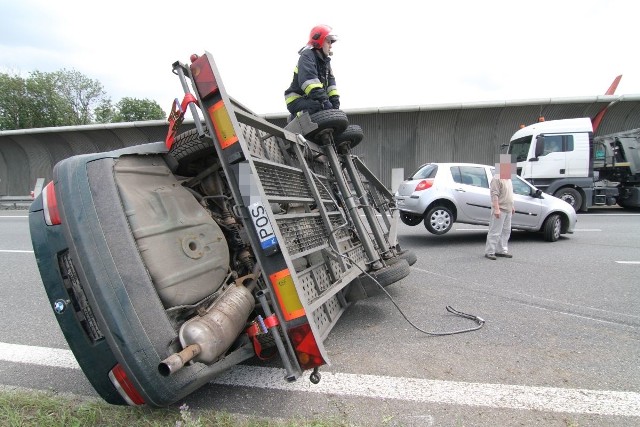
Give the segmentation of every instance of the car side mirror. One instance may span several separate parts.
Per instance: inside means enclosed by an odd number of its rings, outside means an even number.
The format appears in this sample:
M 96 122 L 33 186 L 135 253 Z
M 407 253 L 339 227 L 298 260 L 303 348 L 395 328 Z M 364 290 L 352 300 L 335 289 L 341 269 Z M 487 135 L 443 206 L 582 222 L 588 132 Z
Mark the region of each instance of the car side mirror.
M 542 198 L 542 191 L 540 189 L 536 189 L 532 192 L 531 196 L 535 198 Z

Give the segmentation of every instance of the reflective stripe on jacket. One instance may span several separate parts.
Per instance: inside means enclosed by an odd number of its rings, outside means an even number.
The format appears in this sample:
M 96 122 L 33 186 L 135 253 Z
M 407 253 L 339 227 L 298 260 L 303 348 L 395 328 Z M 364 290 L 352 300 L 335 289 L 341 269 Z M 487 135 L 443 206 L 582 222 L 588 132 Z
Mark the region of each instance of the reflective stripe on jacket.
M 327 100 L 332 96 L 338 95 L 335 79 L 332 73 L 330 63 L 331 57 L 325 57 L 320 50 L 307 48 L 301 52 L 297 65 L 294 70 L 293 77 L 290 87 L 285 92 L 285 101 L 287 105 L 299 98 L 305 96 L 320 102 Z

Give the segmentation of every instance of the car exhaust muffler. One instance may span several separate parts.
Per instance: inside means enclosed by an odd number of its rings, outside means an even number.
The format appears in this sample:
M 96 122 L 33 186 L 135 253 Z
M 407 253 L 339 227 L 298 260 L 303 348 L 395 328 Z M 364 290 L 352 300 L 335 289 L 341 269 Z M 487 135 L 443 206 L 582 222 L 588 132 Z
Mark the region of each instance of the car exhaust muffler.
M 191 318 L 182 325 L 179 332 L 179 337 L 183 350 L 170 356 L 158 364 L 158 370 L 162 376 L 168 376 L 180 369 L 190 360 L 207 364 L 213 363 L 228 349 L 243 330 L 249 317 L 255 306 L 255 301 L 251 291 L 241 283 L 248 278 L 255 279 L 258 275 L 252 274 L 238 279 L 235 283 L 230 286 L 223 293 L 207 310 L 204 315 Z

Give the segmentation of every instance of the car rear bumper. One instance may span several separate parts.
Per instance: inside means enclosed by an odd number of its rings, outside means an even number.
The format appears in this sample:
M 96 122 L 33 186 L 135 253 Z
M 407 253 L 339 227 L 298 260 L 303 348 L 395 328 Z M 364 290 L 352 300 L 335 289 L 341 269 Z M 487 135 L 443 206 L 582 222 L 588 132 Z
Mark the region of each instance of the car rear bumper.
M 62 226 L 46 226 L 40 197 L 31 205 L 29 216 L 30 232 L 37 262 L 45 289 L 59 325 L 82 370 L 94 388 L 103 399 L 112 404 L 125 404 L 108 377 L 109 371 L 118 363 L 96 320 L 93 311 L 88 303 L 69 253 L 69 249 L 62 231 Z
M 420 215 L 424 214 L 426 207 L 419 197 L 405 196 L 400 196 L 396 195 L 395 197 L 396 205 L 401 211 L 413 214 Z
M 113 158 L 80 156 L 68 159 L 57 165 L 53 173 L 63 225 L 50 227 L 44 223 L 41 203 L 34 203 L 30 216 L 34 249 L 45 287 L 52 305 L 59 300 L 74 302 L 84 298 L 92 319 L 86 319 L 88 311 L 68 310 L 56 315 L 61 328 L 83 371 L 98 393 L 110 403 L 124 404 L 108 377 L 108 373 L 117 363 L 121 365 L 147 405 L 166 406 L 194 391 L 231 366 L 253 356 L 252 346 L 242 347 L 219 362 L 211 365 L 192 363 L 169 377 L 163 376 L 157 371 L 160 362 L 179 348 L 176 338 L 176 332 L 158 296 L 129 228 L 113 176 Z M 74 281 L 74 286 L 66 285 Z

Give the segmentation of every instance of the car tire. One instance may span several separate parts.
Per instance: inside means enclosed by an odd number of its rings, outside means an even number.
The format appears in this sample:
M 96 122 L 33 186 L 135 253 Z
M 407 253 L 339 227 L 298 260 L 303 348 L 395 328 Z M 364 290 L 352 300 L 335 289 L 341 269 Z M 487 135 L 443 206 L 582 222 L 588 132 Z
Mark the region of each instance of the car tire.
M 212 139 L 208 137 L 199 138 L 198 130 L 194 128 L 186 132 L 180 134 L 176 136 L 174 142 L 169 151 L 169 155 L 177 162 L 177 167 L 174 172 L 179 175 L 184 176 L 194 176 L 198 173 L 193 167 L 196 162 L 210 155 L 214 155 L 216 152 Z
M 557 214 L 552 214 L 546 219 L 543 227 L 543 231 L 545 240 L 549 242 L 553 242 L 557 241 L 560 237 L 561 233 L 562 222 L 560 216 Z
M 410 267 L 406 259 L 401 259 L 396 262 L 383 268 L 361 275 L 352 282 L 345 296 L 346 302 L 354 302 L 382 293 L 380 286 L 385 287 L 402 279 L 410 273 Z
M 348 125 L 345 130 L 341 133 L 334 137 L 334 142 L 337 147 L 347 149 L 352 149 L 360 143 L 364 139 L 364 134 L 362 128 L 358 125 Z
M 317 124 L 318 128 L 304 135 L 308 139 L 314 140 L 317 135 L 322 131 L 328 129 L 332 129 L 334 138 L 346 130 L 348 126 L 348 119 L 345 113 L 341 110 L 332 109 L 330 110 L 323 110 L 310 115 L 311 121 Z
M 452 228 L 453 222 L 453 216 L 451 211 L 446 206 L 435 206 L 428 211 L 424 218 L 424 225 L 429 232 L 436 235 L 442 235 L 448 232 Z
M 575 189 L 570 187 L 566 187 L 559 190 L 554 193 L 554 196 L 570 204 L 574 209 L 577 213 L 581 209 L 582 203 L 582 196 L 579 191 Z
M 406 225 L 411 226 L 415 226 L 422 222 L 423 218 L 422 216 L 416 215 L 401 211 L 400 214 L 400 218 L 402 222 Z

